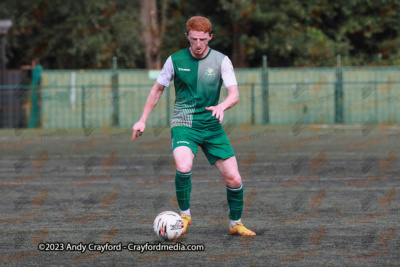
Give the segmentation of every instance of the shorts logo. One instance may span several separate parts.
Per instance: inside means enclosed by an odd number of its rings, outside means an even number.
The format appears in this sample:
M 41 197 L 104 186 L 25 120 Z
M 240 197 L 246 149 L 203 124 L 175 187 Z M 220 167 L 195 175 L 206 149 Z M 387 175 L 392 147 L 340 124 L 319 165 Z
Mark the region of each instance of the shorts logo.
M 206 70 L 206 75 L 215 75 L 216 74 L 215 69 L 214 69 L 210 67 L 209 66 Z
M 189 142 L 185 141 L 178 141 L 177 144 L 184 143 L 189 144 Z

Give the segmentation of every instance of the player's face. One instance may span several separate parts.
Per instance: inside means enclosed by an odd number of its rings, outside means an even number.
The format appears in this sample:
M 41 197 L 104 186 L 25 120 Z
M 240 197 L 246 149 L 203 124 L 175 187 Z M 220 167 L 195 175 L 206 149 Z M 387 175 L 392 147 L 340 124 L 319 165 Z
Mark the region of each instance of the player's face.
M 208 46 L 208 42 L 212 39 L 212 35 L 209 34 L 202 31 L 197 31 L 191 30 L 187 36 L 188 39 L 190 43 L 190 46 L 194 54 L 199 55 L 203 55 L 203 54 L 206 50 Z

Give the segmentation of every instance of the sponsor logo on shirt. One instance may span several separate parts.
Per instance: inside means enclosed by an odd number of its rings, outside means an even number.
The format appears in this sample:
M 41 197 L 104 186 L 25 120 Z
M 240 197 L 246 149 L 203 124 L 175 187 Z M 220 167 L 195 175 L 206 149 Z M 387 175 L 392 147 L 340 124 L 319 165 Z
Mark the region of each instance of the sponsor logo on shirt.
M 189 142 L 185 141 L 179 141 L 176 143 L 181 144 L 179 143 L 184 143 L 189 144 Z
M 190 69 L 188 69 L 178 68 L 179 71 L 190 71 Z
M 215 69 L 214 69 L 210 67 L 209 66 L 206 70 L 206 75 L 215 75 L 216 73 Z

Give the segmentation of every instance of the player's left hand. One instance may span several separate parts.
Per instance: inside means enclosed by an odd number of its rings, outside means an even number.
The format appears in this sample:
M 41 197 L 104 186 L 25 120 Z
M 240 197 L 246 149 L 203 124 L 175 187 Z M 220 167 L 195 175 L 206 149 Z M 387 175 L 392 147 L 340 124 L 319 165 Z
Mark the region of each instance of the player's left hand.
M 224 117 L 224 111 L 221 107 L 217 105 L 218 106 L 212 106 L 204 108 L 209 111 L 212 111 L 212 116 L 216 117 L 219 121 L 221 125 L 222 122 Z

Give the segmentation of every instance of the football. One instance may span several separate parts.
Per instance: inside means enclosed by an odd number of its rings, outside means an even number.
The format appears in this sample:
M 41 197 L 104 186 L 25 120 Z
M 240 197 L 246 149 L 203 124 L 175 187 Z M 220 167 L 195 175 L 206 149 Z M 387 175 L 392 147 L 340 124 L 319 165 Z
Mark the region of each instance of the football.
M 183 224 L 182 218 L 177 213 L 170 211 L 165 211 L 161 213 L 155 218 L 153 225 L 154 229 L 154 230 L 157 236 L 165 240 L 173 240 L 179 237 L 182 233 L 184 225 Z

